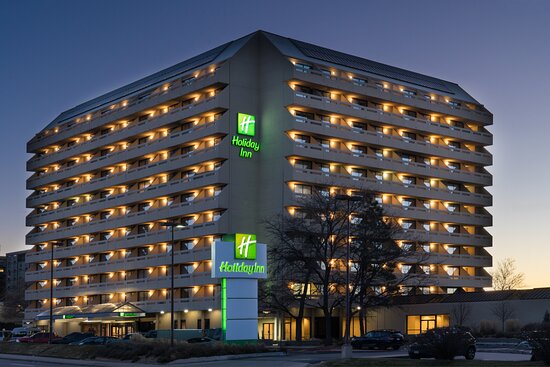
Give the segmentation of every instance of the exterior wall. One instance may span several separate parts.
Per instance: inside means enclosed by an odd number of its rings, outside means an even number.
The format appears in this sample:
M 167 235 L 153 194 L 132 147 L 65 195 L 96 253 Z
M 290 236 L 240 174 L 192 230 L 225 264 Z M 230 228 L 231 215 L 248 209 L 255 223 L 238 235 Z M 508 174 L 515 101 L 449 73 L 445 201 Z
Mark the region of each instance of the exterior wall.
M 211 327 L 219 327 L 220 284 L 210 277 L 210 243 L 224 233 L 257 233 L 259 242 L 269 242 L 261 222 L 270 216 L 295 210 L 296 200 L 306 186 L 340 194 L 355 189 L 374 190 L 390 216 L 413 227 L 405 228 L 399 242 L 431 253 L 420 283 L 407 285 L 403 292 L 445 293 L 460 288 L 470 291 L 490 286 L 491 280 L 484 268 L 493 262 L 486 249 L 493 241 L 485 229 L 493 221 L 486 208 L 493 200 L 484 187 L 491 185 L 492 177 L 485 169 L 493 160 L 485 148 L 492 143 L 492 135 L 484 128 L 492 122 L 492 116 L 445 102 L 447 96 L 417 87 L 412 95 L 394 82 L 326 62 L 288 58 L 261 32 L 249 38 L 230 59 L 204 65 L 107 107 L 88 112 L 62 125 L 44 130 L 28 143 L 28 152 L 34 155 L 26 165 L 31 174 L 26 187 L 34 192 L 27 198 L 29 233 L 25 241 L 34 248 L 27 254 L 26 297 L 30 304 L 25 314 L 28 320 L 49 307 L 50 271 L 54 266 L 54 306 L 132 302 L 156 320 L 156 328 L 167 327 L 171 232 L 160 225 L 169 220 L 184 224 L 185 228 L 174 230 L 176 265 L 175 275 L 177 320 L 185 319 L 188 328 L 196 328 L 196 321 L 210 316 Z M 254 138 L 262 147 L 250 159 L 239 157 L 239 149 L 230 143 L 237 133 L 236 122 L 238 112 L 257 116 L 257 132 Z M 315 334 L 314 319 L 320 316 L 311 314 L 311 335 Z M 297 166 L 297 161 L 309 161 L 310 168 Z M 280 335 L 285 324 L 281 320 L 276 327 Z M 402 177 L 414 177 L 415 183 L 408 182 Z M 406 260 L 399 268 L 406 272 Z M 54 264 L 49 260 L 53 248 Z M 306 143 L 296 136 L 308 137 Z M 358 153 L 356 145 L 365 147 Z
M 9 253 L 6 254 L 6 290 L 9 292 L 22 292 L 25 288 L 25 273 L 26 267 L 25 256 L 27 252 L 25 249 L 25 251 L 21 251 Z
M 458 310 L 461 305 L 466 306 L 469 310 L 469 314 L 464 321 L 463 326 L 469 327 L 475 331 L 479 331 L 481 322 L 488 323 L 493 325 L 495 331 L 503 331 L 502 322 L 493 310 L 503 304 L 513 310 L 513 315 L 507 319 L 512 320 L 516 320 L 519 327 L 523 326 L 530 323 L 538 323 L 542 322 L 545 312 L 550 309 L 550 300 L 546 299 L 535 299 L 531 300 L 512 300 L 506 301 L 484 302 L 446 303 L 439 303 L 417 304 L 378 309 L 373 314 L 375 328 L 384 328 L 401 330 L 406 332 L 407 328 L 407 315 L 448 315 L 450 320 L 450 325 L 456 325 L 458 322 L 456 317 Z M 507 331 L 505 322 L 505 331 Z

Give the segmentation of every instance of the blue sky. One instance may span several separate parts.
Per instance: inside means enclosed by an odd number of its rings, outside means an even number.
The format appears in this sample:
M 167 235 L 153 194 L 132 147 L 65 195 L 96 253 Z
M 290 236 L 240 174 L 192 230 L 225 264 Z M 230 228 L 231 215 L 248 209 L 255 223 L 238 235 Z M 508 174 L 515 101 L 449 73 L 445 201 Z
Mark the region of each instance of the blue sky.
M 550 277 L 546 271 L 546 259 L 550 257 L 550 216 L 545 213 L 550 201 L 547 191 L 550 176 L 545 155 L 548 151 L 550 132 L 550 67 L 550 2 L 542 0 L 514 1 L 500 0 L 420 1 L 226 1 L 211 0 L 207 2 L 118 0 L 74 1 L 18 1 L 0 2 L 0 105 L 2 113 L 3 142 L 0 146 L 0 161 L 4 174 L 0 184 L 2 208 L 0 212 L 0 253 L 24 248 L 26 197 L 25 182 L 26 142 L 63 110 L 245 34 L 261 29 L 456 82 L 487 107 L 496 116 L 491 131 L 494 135 L 494 166 L 489 169 L 494 175 L 494 185 L 490 190 L 494 196 L 494 226 L 489 230 L 494 236 L 494 247 L 491 251 L 496 260 L 515 256 L 520 269 L 527 274 L 527 285 L 532 287 L 550 285 Z

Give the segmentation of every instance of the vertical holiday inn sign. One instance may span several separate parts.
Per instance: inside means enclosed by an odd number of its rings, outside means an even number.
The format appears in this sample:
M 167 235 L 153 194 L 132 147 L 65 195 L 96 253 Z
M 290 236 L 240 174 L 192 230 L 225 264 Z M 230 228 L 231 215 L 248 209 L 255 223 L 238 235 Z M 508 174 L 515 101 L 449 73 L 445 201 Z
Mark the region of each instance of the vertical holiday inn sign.
M 234 135 L 232 139 L 231 144 L 235 146 L 240 147 L 239 156 L 243 158 L 252 158 L 253 152 L 258 152 L 260 149 L 260 143 L 255 141 L 251 137 L 255 137 L 256 131 L 256 116 L 248 114 L 242 113 L 238 113 L 237 118 L 237 131 L 238 135 Z M 238 136 L 243 135 L 245 136 Z

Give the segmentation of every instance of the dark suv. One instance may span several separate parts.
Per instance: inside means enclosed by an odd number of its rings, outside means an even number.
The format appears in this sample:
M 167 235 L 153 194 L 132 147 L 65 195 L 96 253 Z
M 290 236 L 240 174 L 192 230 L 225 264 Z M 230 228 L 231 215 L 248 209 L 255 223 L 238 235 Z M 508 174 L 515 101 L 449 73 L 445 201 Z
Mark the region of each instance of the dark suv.
M 456 356 L 464 356 L 467 360 L 475 359 L 476 348 L 475 344 L 476 340 L 467 329 L 458 327 L 447 327 L 445 328 L 438 328 L 429 330 L 424 334 L 420 335 L 409 347 L 408 353 L 410 358 L 417 359 L 421 358 L 452 359 Z
M 395 330 L 373 330 L 364 335 L 364 336 L 352 338 L 351 344 L 353 348 L 361 349 L 362 348 L 367 348 L 386 349 L 391 348 L 396 350 L 400 348 L 404 343 L 404 338 L 403 334 L 399 331 Z

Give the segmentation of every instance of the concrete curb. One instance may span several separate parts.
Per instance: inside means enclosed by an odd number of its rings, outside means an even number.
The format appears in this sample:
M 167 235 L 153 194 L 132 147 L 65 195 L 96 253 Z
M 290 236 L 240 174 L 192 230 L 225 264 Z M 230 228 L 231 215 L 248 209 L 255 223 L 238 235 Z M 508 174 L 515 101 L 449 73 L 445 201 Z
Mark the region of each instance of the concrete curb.
M 60 365 L 81 366 L 100 366 L 111 367 L 115 364 L 120 367 L 138 367 L 151 366 L 155 364 L 133 363 L 120 361 L 112 360 L 114 361 L 98 360 L 88 360 L 74 359 L 64 358 L 48 357 L 31 355 L 13 354 L 7 354 L 3 353 L 5 354 L 0 354 L 0 359 L 4 359 L 35 362 L 41 361 L 44 362 L 55 363 Z
M 180 364 L 202 363 L 207 362 L 221 361 L 225 360 L 246 359 L 262 357 L 269 357 L 284 356 L 287 354 L 283 352 L 268 352 L 264 353 L 239 354 L 235 355 L 225 355 L 206 357 L 197 357 L 185 359 L 176 360 L 168 363 L 166 365 L 174 366 Z
M 235 355 L 225 355 L 206 357 L 197 357 L 186 359 L 175 360 L 166 364 L 148 363 L 139 362 L 135 363 L 113 360 L 100 360 L 96 359 L 92 360 L 86 360 L 62 358 L 37 356 L 32 355 L 12 354 L 0 354 L 0 359 L 5 359 L 36 362 L 38 361 L 54 363 L 61 365 L 82 366 L 100 366 L 111 367 L 115 365 L 118 367 L 140 367 L 163 366 L 174 366 L 217 361 L 241 359 L 246 359 L 262 357 L 271 357 L 284 356 L 287 354 L 283 352 L 268 352 L 264 353 L 239 354 Z

